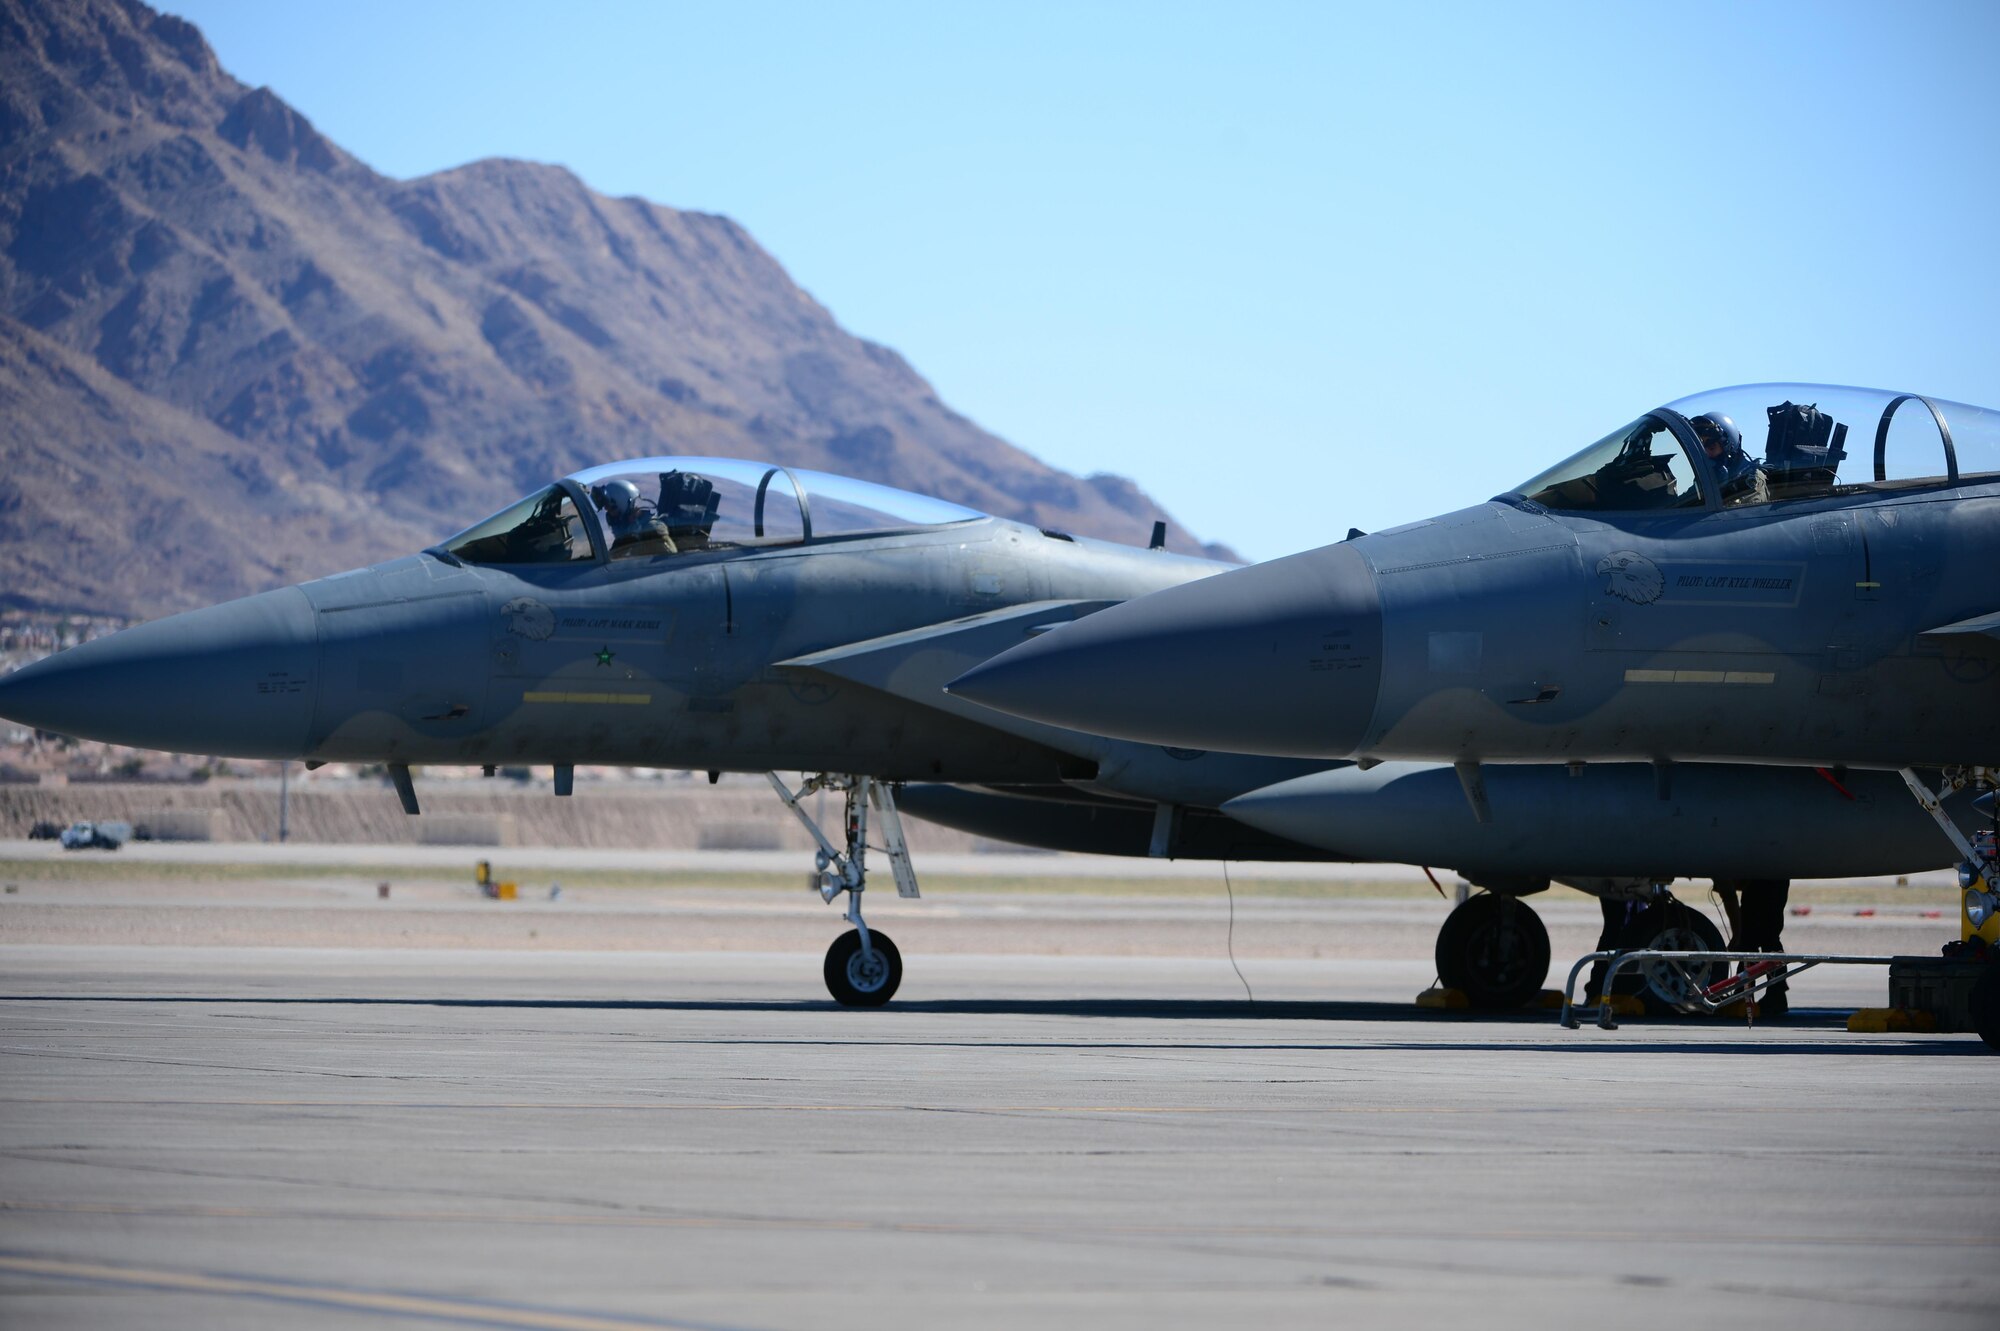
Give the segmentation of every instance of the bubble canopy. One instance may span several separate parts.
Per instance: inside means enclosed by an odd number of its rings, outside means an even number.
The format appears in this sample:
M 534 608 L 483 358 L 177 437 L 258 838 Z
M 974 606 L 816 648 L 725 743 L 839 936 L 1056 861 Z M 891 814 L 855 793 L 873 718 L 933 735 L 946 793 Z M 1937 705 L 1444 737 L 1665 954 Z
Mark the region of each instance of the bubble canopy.
M 737 548 L 785 545 L 977 521 L 988 515 L 949 502 L 848 477 L 739 459 L 663 456 L 607 464 L 581 471 L 512 505 L 441 545 L 440 549 L 465 562 L 501 564 L 569 562 L 596 559 L 600 551 L 615 560 Z
M 1604 512 L 1729 507 L 1879 491 L 1951 487 L 1967 480 L 2000 478 L 2000 411 L 1910 393 L 1822 384 L 1764 383 L 1709 390 L 1674 401 L 1625 426 L 1516 488 L 1514 493 L 1551 510 Z

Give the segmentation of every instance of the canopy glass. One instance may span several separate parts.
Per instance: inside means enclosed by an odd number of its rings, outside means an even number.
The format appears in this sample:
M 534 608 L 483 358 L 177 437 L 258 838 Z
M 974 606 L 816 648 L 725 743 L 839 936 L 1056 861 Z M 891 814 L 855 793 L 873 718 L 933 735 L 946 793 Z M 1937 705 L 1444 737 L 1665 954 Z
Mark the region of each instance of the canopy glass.
M 1915 394 L 1831 385 L 1772 383 L 1708 390 L 1658 408 L 1521 485 L 1516 492 L 1547 508 L 1571 511 L 1622 511 L 1705 507 L 1711 494 L 1726 507 L 1881 490 L 1947 487 L 1971 478 L 2000 476 L 2000 411 Z
M 443 544 L 442 549 L 466 563 L 521 564 L 589 560 L 600 547 L 613 559 L 657 557 L 711 550 L 790 544 L 975 521 L 987 515 L 949 502 L 848 477 L 739 459 L 661 456 L 607 464 L 586 470 L 513 505 Z

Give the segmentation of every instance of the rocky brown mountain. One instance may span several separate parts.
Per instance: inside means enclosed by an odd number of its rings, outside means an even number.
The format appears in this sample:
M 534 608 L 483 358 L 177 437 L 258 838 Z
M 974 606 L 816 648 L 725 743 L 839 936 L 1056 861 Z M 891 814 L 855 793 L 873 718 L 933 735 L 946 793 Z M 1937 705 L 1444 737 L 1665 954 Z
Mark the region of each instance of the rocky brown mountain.
M 337 147 L 273 92 L 233 80 L 193 25 L 132 0 L 0 0 L 0 605 L 148 616 L 323 573 L 429 543 L 556 475 L 599 460 L 661 452 L 737 455 L 858 474 L 1047 526 L 1138 542 L 1158 511 L 1122 477 L 1078 478 L 1050 468 L 951 410 L 897 352 L 849 334 L 730 219 L 595 194 L 562 167 L 491 159 L 407 182 L 382 177 Z

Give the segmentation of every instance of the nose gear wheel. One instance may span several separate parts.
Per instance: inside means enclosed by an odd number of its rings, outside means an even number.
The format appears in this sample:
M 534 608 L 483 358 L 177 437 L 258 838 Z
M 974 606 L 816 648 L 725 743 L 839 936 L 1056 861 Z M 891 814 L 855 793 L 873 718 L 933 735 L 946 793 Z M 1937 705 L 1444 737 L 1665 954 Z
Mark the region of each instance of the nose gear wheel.
M 902 966 L 899 952 L 892 940 L 878 929 L 869 933 L 869 949 L 863 951 L 860 930 L 850 930 L 834 940 L 825 957 L 824 976 L 828 990 L 837 1002 L 848 1007 L 878 1007 L 887 1004 L 901 984 Z

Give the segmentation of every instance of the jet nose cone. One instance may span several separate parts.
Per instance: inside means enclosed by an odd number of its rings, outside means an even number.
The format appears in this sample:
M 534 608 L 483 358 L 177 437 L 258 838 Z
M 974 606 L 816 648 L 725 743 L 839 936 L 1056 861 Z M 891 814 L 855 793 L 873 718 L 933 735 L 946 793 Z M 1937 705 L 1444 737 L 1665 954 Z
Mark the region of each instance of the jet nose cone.
M 0 678 L 0 717 L 68 736 L 142 748 L 253 758 L 299 757 L 304 751 L 316 696 L 317 634 L 314 612 L 302 591 L 289 588 L 149 622 L 62 652 Z
M 1381 673 L 1381 612 L 1373 574 L 1351 547 L 1332 546 L 1161 591 L 1097 613 L 998 655 L 950 684 L 951 693 L 1013 715 L 1101 735 L 1175 747 L 1305 757 L 1345 757 L 1359 743 L 1373 714 Z

